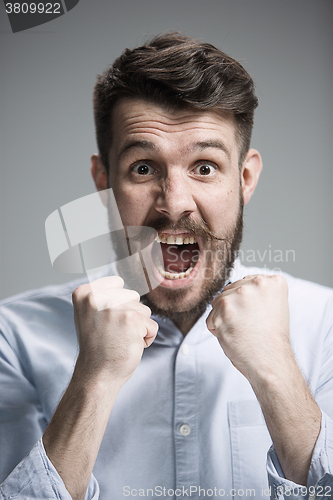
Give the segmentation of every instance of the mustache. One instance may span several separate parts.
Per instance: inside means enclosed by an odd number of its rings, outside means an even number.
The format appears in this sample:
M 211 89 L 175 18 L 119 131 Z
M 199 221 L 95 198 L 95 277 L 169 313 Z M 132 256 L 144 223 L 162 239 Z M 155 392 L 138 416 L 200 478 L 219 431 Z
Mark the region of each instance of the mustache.
M 214 234 L 209 228 L 206 222 L 202 218 L 199 224 L 188 216 L 186 216 L 174 223 L 169 220 L 167 216 L 162 216 L 146 225 L 154 229 L 158 232 L 162 232 L 167 230 L 178 231 L 183 231 L 195 235 L 199 236 L 204 239 L 214 242 L 223 241 L 229 242 L 231 238 L 221 238 Z

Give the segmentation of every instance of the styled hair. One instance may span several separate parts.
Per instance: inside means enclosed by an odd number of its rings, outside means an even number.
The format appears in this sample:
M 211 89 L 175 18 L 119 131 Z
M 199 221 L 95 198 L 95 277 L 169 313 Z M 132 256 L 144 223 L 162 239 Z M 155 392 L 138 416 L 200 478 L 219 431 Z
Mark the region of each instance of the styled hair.
M 236 137 L 240 153 L 240 162 L 242 162 L 250 146 L 253 125 L 254 111 L 259 102 L 255 94 L 253 80 L 241 64 L 212 45 L 183 35 L 176 31 L 156 36 L 145 44 L 132 50 L 126 49 L 104 73 L 98 76 L 93 95 L 94 114 L 98 149 L 102 163 L 108 171 L 108 157 L 112 142 L 112 113 L 115 105 L 120 98 L 138 98 L 172 109 L 215 110 L 232 114 L 236 128 Z

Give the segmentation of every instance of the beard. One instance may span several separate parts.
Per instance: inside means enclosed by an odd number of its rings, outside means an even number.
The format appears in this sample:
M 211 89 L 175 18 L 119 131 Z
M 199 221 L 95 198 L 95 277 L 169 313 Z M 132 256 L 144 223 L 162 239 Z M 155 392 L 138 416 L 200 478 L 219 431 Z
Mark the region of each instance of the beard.
M 168 318 L 177 324 L 178 322 L 200 317 L 204 312 L 215 296 L 221 293 L 229 278 L 242 241 L 243 229 L 243 211 L 244 205 L 241 190 L 240 192 L 239 210 L 233 227 L 225 233 L 223 237 L 219 237 L 210 231 L 204 220 L 199 223 L 187 217 L 181 219 L 175 224 L 171 224 L 167 217 L 163 216 L 148 225 L 158 232 L 169 230 L 181 230 L 200 237 L 204 247 L 203 252 L 203 262 L 199 265 L 203 266 L 204 282 L 200 291 L 200 297 L 194 301 L 187 298 L 190 289 L 181 289 L 163 288 L 163 294 L 160 286 L 155 290 L 162 295 L 162 299 L 155 296 L 157 292 L 152 291 L 142 296 L 141 301 L 151 309 L 153 315 L 163 318 Z

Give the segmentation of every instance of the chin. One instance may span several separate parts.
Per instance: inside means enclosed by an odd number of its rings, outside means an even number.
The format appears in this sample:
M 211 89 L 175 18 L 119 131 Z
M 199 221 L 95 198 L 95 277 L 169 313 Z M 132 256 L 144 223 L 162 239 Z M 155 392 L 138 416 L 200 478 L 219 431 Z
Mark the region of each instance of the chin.
M 187 320 L 195 317 L 197 319 L 204 313 L 207 307 L 218 293 L 222 291 L 225 283 L 225 279 L 213 278 L 205 280 L 201 285 L 193 283 L 193 286 L 175 287 L 165 287 L 163 284 L 141 298 L 142 302 L 148 306 L 151 310 L 153 315 L 170 319 L 177 322 L 180 320 Z

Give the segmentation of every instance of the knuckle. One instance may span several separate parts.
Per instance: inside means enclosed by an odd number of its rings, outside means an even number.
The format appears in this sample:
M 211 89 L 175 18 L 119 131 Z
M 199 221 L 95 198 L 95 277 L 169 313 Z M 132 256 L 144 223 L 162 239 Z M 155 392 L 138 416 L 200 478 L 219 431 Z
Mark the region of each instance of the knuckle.
M 130 323 L 131 322 L 136 323 L 134 322 L 139 321 L 139 314 L 136 310 L 130 309 L 128 309 L 123 312 L 124 316 L 126 319 L 126 321 Z
M 84 298 L 85 303 L 87 307 L 91 308 L 95 308 L 96 306 L 96 299 L 94 293 L 91 291 L 89 291 L 89 292 Z
M 256 285 L 261 285 L 265 283 L 266 281 L 265 282 L 265 277 L 260 275 L 259 276 L 255 276 L 253 280 Z
M 113 286 L 119 287 L 123 287 L 124 285 L 124 280 L 119 276 L 112 276 L 111 275 L 110 280 Z
M 134 298 L 132 299 L 135 300 L 139 301 L 140 299 L 140 295 L 137 291 L 133 290 L 132 289 L 132 294 Z
M 250 286 L 248 285 L 244 285 L 237 288 L 237 294 L 242 296 L 250 294 L 252 291 Z
M 271 276 L 273 277 L 272 278 L 276 280 L 278 282 L 282 284 L 287 284 L 287 283 L 286 279 L 281 275 L 279 274 L 275 274 Z
M 150 317 L 152 313 L 152 312 L 150 308 L 146 305 L 142 304 L 141 305 L 143 309 L 147 314 L 148 316 L 148 313 Z
M 79 300 L 84 296 L 88 294 L 90 291 L 91 290 L 90 285 L 86 284 L 83 284 L 78 287 L 73 291 L 72 296 L 73 302 L 77 302 Z
M 288 285 L 286 280 L 282 275 L 278 274 L 275 274 L 271 276 L 272 280 L 274 280 L 275 283 L 282 288 L 288 288 Z

